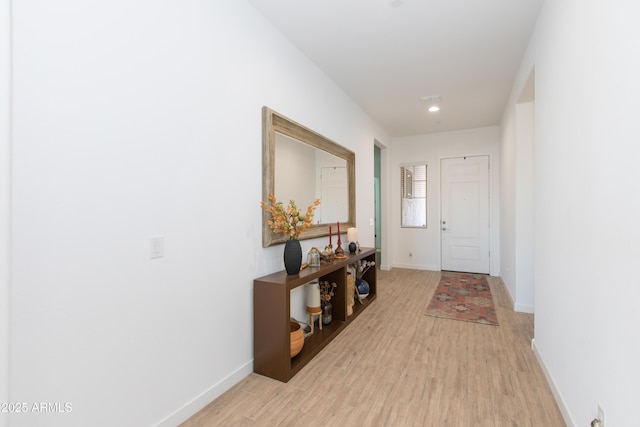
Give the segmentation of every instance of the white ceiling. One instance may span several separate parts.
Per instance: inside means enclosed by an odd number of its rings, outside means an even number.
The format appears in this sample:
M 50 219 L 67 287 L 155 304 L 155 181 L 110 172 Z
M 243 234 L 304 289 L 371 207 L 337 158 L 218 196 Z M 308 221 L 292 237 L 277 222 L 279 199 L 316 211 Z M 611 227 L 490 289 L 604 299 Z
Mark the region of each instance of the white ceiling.
M 393 137 L 471 128 L 498 124 L 543 0 L 402 0 L 401 5 L 394 8 L 391 0 L 249 0 L 262 14 L 362 107 L 365 111 Z M 441 95 L 442 107 L 439 113 L 427 113 L 421 96 Z

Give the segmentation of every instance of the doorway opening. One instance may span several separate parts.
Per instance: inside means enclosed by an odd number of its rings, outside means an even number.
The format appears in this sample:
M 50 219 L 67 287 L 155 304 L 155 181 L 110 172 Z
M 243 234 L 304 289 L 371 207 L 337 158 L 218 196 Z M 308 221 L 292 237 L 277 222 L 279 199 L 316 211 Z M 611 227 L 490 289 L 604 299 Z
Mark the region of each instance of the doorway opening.
M 382 225 L 381 202 L 381 148 L 374 144 L 374 213 L 375 237 L 376 259 L 376 264 L 379 269 L 382 264 L 381 223 Z

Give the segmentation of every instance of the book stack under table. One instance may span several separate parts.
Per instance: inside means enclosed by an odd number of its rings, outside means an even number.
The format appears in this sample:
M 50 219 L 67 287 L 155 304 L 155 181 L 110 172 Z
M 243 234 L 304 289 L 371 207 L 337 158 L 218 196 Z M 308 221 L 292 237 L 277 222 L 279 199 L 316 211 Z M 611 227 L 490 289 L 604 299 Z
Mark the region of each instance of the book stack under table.
M 362 252 L 346 253 L 346 259 L 335 260 L 317 267 L 309 267 L 290 277 L 284 270 L 254 280 L 254 372 L 285 382 L 289 380 L 301 369 L 376 299 L 376 268 L 369 269 L 362 278 L 369 283 L 370 290 L 368 297 L 353 305 L 353 314 L 347 315 L 348 298 L 354 299 L 354 295 L 347 295 L 347 269 L 349 265 L 360 259 L 375 261 L 375 248 L 362 248 Z M 336 287 L 331 301 L 333 305 L 333 319 L 331 323 L 323 326 L 322 330 L 315 328 L 314 333 L 306 338 L 301 352 L 296 357 L 290 358 L 290 291 L 315 279 L 324 280 L 336 283 Z

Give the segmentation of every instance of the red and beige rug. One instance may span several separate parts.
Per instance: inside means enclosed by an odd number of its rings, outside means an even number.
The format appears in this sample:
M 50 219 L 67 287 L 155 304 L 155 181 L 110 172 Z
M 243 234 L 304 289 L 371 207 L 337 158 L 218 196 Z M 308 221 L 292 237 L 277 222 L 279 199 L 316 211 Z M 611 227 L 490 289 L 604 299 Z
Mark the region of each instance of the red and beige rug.
M 492 325 L 498 325 L 495 307 L 487 280 L 485 275 L 451 272 L 442 272 L 439 284 L 430 303 L 425 310 L 425 315 L 441 318 L 445 318 Z

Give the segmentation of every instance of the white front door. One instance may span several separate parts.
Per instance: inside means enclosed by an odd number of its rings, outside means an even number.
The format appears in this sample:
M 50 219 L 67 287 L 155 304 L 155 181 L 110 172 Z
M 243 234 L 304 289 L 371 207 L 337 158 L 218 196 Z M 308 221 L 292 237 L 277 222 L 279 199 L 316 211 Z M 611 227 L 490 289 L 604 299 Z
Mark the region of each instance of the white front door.
M 489 274 L 490 265 L 489 256 L 490 245 L 489 238 L 490 219 L 489 212 L 489 156 L 469 156 L 441 160 L 441 232 L 442 270 Z
M 322 223 L 329 224 L 339 222 L 344 222 L 348 220 L 348 210 L 349 202 L 348 197 L 347 174 L 346 167 L 323 167 L 321 170 L 321 193 L 320 218 L 315 218 Z

